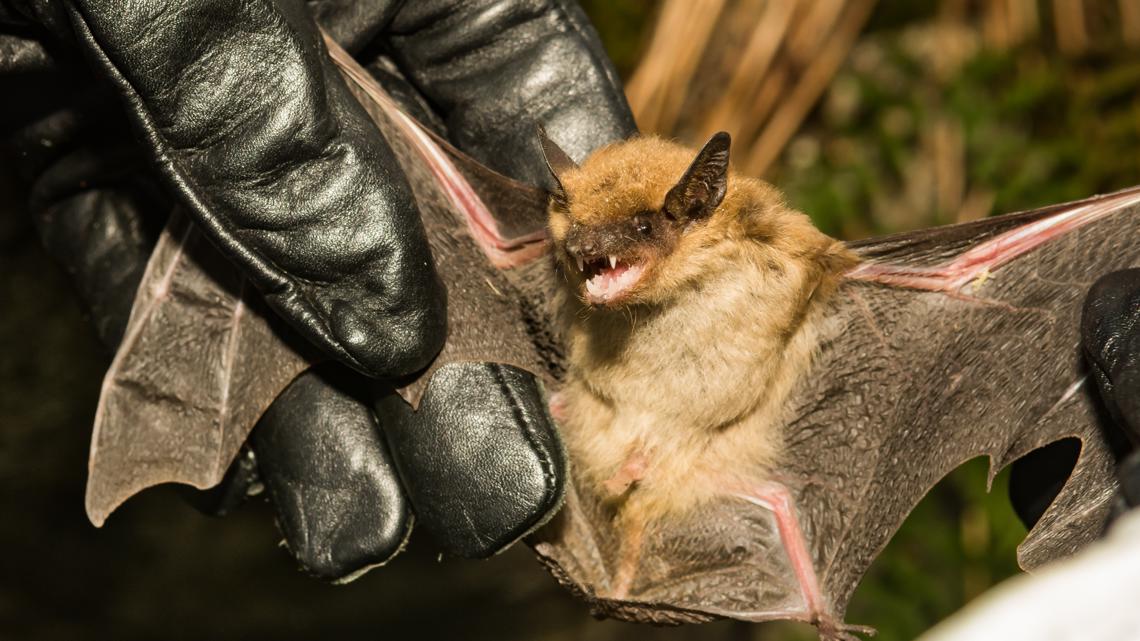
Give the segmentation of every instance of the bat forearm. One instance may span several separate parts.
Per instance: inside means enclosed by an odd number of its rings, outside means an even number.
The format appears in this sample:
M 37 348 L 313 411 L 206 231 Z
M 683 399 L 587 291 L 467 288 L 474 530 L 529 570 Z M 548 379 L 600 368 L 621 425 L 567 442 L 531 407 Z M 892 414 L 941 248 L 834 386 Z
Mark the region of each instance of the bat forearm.
M 931 266 L 914 266 L 872 262 L 864 262 L 843 275 L 849 279 L 912 289 L 952 293 L 957 292 L 973 281 L 986 278 L 991 272 L 1042 245 L 1113 213 L 1140 202 L 1140 189 L 1134 188 L 1066 208 L 1035 221 L 1012 229 L 968 249 L 947 263 Z

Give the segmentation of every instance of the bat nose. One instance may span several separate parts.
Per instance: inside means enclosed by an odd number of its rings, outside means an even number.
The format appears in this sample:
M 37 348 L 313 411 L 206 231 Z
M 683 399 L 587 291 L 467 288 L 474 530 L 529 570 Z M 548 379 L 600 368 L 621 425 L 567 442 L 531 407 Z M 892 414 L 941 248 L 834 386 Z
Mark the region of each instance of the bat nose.
M 591 239 L 584 237 L 584 234 L 575 231 L 571 232 L 567 240 L 566 248 L 569 253 L 579 256 L 591 256 L 597 251 L 596 243 Z
M 595 248 L 593 244 L 571 243 L 567 245 L 568 251 L 572 254 L 579 256 L 589 256 L 595 254 Z

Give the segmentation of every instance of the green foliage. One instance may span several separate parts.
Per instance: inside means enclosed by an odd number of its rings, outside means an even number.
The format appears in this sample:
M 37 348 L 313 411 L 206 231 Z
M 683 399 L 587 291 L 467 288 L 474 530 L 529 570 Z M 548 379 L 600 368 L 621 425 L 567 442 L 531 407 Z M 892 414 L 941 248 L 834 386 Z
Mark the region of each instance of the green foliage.
M 1075 199 L 1140 183 L 1140 90 L 1140 65 L 1129 52 L 1073 60 L 1032 48 L 1008 52 L 985 51 L 970 33 L 932 33 L 933 28 L 914 27 L 896 32 L 881 32 L 865 37 L 829 89 L 825 100 L 772 172 L 772 180 L 786 189 L 793 204 L 811 214 L 826 231 L 848 238 L 948 223 L 994 213 L 1004 213 Z M 948 64 L 951 69 L 931 69 L 938 51 L 923 50 L 923 40 L 939 38 L 974 52 Z

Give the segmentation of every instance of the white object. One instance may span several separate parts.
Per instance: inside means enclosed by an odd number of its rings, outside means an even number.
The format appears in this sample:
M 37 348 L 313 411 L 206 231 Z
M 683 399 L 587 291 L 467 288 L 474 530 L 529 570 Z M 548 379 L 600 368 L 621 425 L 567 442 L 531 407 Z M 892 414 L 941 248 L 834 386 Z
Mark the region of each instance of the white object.
M 999 641 L 1021 640 L 1046 641 L 1140 641 L 1140 508 L 1125 514 L 1111 528 L 1106 539 L 1095 543 L 1073 557 L 1054 563 L 1031 575 L 1023 575 L 1006 581 L 920 637 L 919 641 Z

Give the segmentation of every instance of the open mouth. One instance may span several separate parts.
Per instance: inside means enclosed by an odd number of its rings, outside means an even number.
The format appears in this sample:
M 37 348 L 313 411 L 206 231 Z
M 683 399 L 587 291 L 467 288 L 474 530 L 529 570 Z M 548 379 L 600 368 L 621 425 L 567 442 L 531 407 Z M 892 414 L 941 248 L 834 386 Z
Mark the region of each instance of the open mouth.
M 578 267 L 586 279 L 585 287 L 587 302 L 594 304 L 611 304 L 623 298 L 642 277 L 645 268 L 642 264 L 630 262 L 612 255 L 587 259 L 576 257 Z

